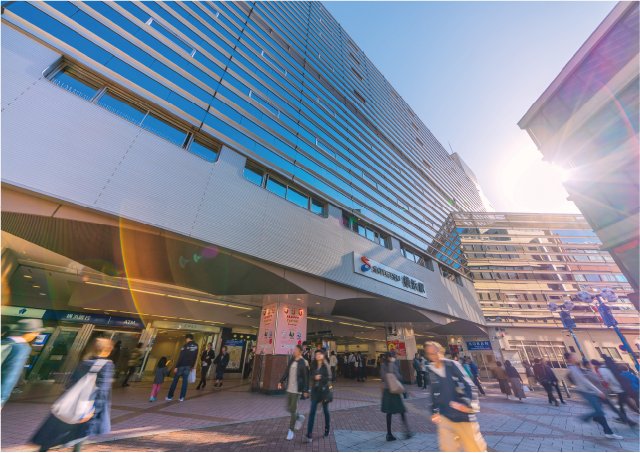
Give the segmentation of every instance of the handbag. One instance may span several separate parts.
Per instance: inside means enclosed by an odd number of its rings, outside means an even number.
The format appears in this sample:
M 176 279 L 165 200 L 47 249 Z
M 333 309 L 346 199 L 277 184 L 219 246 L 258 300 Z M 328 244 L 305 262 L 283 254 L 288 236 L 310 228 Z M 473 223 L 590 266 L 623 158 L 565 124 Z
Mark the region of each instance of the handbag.
M 330 385 L 326 385 L 323 389 L 323 402 L 327 403 L 331 403 L 333 400 L 332 386 Z
M 77 424 L 92 416 L 95 409 L 95 402 L 96 392 L 94 392 L 97 375 L 104 365 L 106 364 L 107 360 L 97 360 L 90 369 L 88 373 L 81 378 L 51 406 L 51 414 L 63 422 L 69 424 Z
M 192 369 L 189 374 L 188 379 L 188 383 L 195 383 L 196 381 L 196 370 L 194 369 Z
M 395 394 L 401 394 L 405 393 L 405 389 L 398 379 L 394 373 L 388 372 L 385 377 L 388 388 L 390 393 Z

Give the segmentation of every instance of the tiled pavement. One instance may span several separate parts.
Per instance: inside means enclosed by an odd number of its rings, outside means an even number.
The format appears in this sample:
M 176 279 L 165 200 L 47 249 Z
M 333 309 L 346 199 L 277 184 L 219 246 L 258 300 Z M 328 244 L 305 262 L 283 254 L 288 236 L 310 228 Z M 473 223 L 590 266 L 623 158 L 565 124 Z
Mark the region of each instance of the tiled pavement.
M 302 443 L 300 431 L 291 443 L 284 440 L 288 423 L 283 396 L 268 397 L 248 392 L 247 383 L 227 382 L 222 391 L 189 389 L 185 402 L 148 402 L 151 383 L 137 383 L 128 388 L 114 388 L 112 411 L 112 434 L 95 439 L 85 450 L 94 451 L 438 451 L 436 429 L 426 412 L 428 401 L 427 393 L 409 386 L 411 399 L 405 400 L 411 427 L 416 434 L 413 438 L 405 440 L 395 416 L 393 430 L 399 434 L 396 442 L 385 442 L 385 417 L 379 410 L 379 381 L 370 380 L 365 384 L 341 380 L 334 388 L 334 401 L 331 405 L 332 434 L 323 440 L 324 420 L 321 412 L 317 413 L 313 444 Z M 481 399 L 480 425 L 490 450 L 501 451 L 639 451 L 638 430 L 616 422 L 612 414 L 606 414 L 614 431 L 624 436 L 623 441 L 612 441 L 603 437 L 601 428 L 593 422 L 583 424 L 575 417 L 588 411 L 577 395 L 568 400 L 568 406 L 551 407 L 538 391 L 523 403 L 505 400 L 498 391 L 490 388 L 488 396 Z M 48 413 L 51 404 L 60 393 L 50 386 L 46 395 L 34 397 L 33 392 L 14 396 L 2 411 L 2 451 L 33 450 L 27 441 Z M 306 414 L 309 410 L 309 401 L 302 401 L 299 412 Z M 164 397 L 169 387 L 166 383 L 159 396 Z

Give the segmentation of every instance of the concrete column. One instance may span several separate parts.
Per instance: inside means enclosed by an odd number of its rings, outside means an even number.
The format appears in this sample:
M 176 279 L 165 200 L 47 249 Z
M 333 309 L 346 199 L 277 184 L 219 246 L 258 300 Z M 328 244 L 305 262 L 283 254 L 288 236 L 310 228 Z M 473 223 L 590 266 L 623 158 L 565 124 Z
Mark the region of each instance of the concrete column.
M 405 384 L 413 384 L 417 382 L 413 367 L 413 359 L 417 351 L 416 338 L 413 329 L 405 326 L 401 323 L 389 323 L 386 325 L 387 333 L 387 345 L 389 351 L 396 350 L 397 352 L 396 358 L 399 362 L 401 375 Z
M 280 302 L 263 306 L 261 316 L 250 388 L 252 391 L 268 395 L 285 393 L 284 384 L 282 389 L 278 390 L 277 386 L 285 372 L 293 353 L 295 346 L 306 341 L 307 323 L 307 311 L 306 307 Z

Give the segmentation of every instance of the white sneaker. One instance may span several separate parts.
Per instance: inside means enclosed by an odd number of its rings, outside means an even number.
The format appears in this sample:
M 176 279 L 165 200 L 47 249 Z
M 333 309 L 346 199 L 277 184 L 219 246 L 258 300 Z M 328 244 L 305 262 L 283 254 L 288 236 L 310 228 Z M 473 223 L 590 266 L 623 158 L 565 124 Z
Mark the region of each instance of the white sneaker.
M 184 398 L 180 398 L 179 401 L 182 402 L 184 401 Z
M 605 437 L 611 439 L 615 439 L 619 440 L 623 439 L 623 436 L 618 435 L 614 433 L 610 434 L 605 434 Z
M 295 430 L 300 430 L 304 422 L 305 418 L 303 415 L 299 414 L 298 413 L 298 417 L 295 423 Z
M 286 440 L 290 441 L 293 440 L 294 434 L 295 433 L 291 430 L 289 430 L 287 435 Z
M 166 397 L 165 400 L 168 401 L 172 401 L 172 398 Z

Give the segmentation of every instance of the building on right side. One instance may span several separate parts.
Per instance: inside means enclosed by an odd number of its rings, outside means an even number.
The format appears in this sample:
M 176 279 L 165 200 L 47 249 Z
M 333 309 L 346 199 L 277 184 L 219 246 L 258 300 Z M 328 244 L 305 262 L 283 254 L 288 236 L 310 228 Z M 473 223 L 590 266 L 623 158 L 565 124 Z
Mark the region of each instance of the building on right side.
M 639 154 L 638 141 L 639 119 L 639 2 L 619 2 L 519 122 L 519 127 L 526 130 L 544 156 L 545 160 L 570 171 L 564 185 L 569 194 L 569 200 L 573 201 L 602 242 L 601 248 L 608 251 L 635 291 L 629 297 L 638 309 L 639 247 Z
M 496 359 L 509 360 L 524 373 L 523 362 L 532 362 L 537 358 L 546 358 L 552 368 L 564 376 L 566 369 L 563 354 L 568 351 L 578 353 L 582 350 L 588 359 L 599 359 L 604 355 L 632 365 L 632 359 L 620 349 L 621 341 L 615 332 L 603 324 L 595 305 L 582 302 L 577 296 L 578 291 L 597 293 L 604 288 L 610 288 L 619 296 L 618 301 L 609 305 L 622 333 L 636 354 L 640 351 L 638 331 L 639 314 L 627 296 L 634 291 L 608 252 L 601 249 L 601 242 L 581 214 L 498 213 L 494 212 L 456 212 L 450 214 L 441 232 L 441 241 L 455 244 L 461 252 L 452 256 L 450 266 L 473 280 L 488 330 L 490 344 L 470 341 L 471 338 L 454 336 L 473 359 L 490 376 Z M 567 302 L 573 305 L 570 314 L 576 326 L 574 330 L 575 340 L 562 323 L 559 309 L 549 310 L 553 302 L 561 308 Z M 439 259 L 446 260 L 448 254 L 444 251 Z

